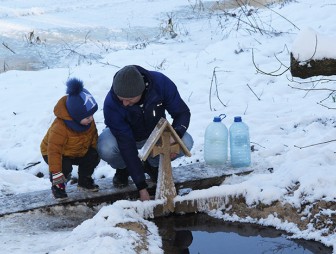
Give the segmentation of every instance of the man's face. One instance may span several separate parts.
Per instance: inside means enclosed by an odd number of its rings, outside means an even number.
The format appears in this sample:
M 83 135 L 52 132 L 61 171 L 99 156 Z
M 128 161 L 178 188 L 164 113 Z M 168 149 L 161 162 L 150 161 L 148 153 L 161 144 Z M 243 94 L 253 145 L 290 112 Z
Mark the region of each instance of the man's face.
M 117 96 L 120 101 L 121 101 L 124 106 L 132 106 L 138 102 L 140 101 L 141 97 L 141 95 L 138 96 L 130 98 L 126 98 L 118 96 Z

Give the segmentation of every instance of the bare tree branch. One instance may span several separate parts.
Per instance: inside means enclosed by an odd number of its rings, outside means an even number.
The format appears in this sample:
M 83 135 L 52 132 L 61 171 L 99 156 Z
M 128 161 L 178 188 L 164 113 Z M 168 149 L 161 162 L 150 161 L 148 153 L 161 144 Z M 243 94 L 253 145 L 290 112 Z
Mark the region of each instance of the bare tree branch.
M 317 104 L 328 109 L 332 109 L 332 110 L 336 109 L 336 107 L 329 107 L 321 103 L 317 102 Z
M 294 89 L 306 91 L 335 91 L 334 89 L 324 88 L 302 88 L 296 87 L 289 85 L 288 86 Z
M 219 96 L 218 89 L 218 85 L 216 72 L 216 68 L 217 68 L 219 67 L 215 67 L 213 71 L 213 75 L 212 76 L 210 88 L 209 95 L 209 103 L 211 112 L 213 110 L 211 105 L 211 101 L 212 89 L 214 83 L 215 85 L 215 87 L 216 91 L 215 89 L 216 96 L 217 98 L 224 107 L 226 107 L 228 106 L 224 104 L 221 100 Z
M 282 75 L 290 69 L 290 67 L 288 67 L 282 72 L 278 74 L 272 74 L 276 72 L 275 71 L 268 73 L 263 71 L 258 68 L 255 62 L 254 57 L 254 51 L 252 48 L 252 61 L 257 71 L 260 73 L 271 76 L 280 76 Z M 281 65 L 278 70 L 282 69 L 281 68 L 281 66 L 286 66 L 281 63 Z
M 336 139 L 332 140 L 331 140 L 323 142 L 318 143 L 305 146 L 300 146 L 294 145 L 294 147 L 301 149 L 303 149 L 309 147 L 315 146 L 328 143 L 336 141 Z
M 247 85 L 248 87 L 255 96 L 259 101 L 261 100 L 252 89 L 249 85 L 248 83 Z
M 279 13 L 268 7 L 269 6 L 255 0 L 254 1 L 256 2 L 269 10 L 275 13 L 287 21 L 291 24 L 297 29 L 300 30 L 294 23 L 290 21 L 285 17 Z
M 17 54 L 10 48 L 9 47 L 9 46 L 3 42 L 2 41 L 2 45 L 12 52 L 13 54 Z
M 39 164 L 42 162 L 38 161 L 36 162 L 34 162 L 28 163 L 28 167 L 27 165 L 24 169 L 23 167 L 24 170 Z

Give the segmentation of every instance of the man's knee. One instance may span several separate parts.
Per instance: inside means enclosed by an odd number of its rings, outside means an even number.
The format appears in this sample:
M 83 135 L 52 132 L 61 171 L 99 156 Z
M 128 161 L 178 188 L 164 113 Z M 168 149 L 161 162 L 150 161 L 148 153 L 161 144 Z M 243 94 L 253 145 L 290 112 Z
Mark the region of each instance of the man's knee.
M 103 141 L 105 142 L 98 142 L 97 146 L 97 150 L 100 158 L 104 160 L 105 161 L 109 160 L 113 155 L 112 151 L 113 149 L 112 145 L 110 143 Z
M 119 150 L 116 139 L 115 138 L 112 134 L 108 128 L 107 128 L 103 130 L 103 132 L 99 135 L 98 140 L 97 147 L 98 153 L 101 159 L 109 163 L 111 163 L 112 159 L 119 156 Z
M 194 143 L 192 136 L 188 133 L 186 132 L 182 138 L 182 140 L 185 145 L 188 148 L 189 152 L 192 148 Z

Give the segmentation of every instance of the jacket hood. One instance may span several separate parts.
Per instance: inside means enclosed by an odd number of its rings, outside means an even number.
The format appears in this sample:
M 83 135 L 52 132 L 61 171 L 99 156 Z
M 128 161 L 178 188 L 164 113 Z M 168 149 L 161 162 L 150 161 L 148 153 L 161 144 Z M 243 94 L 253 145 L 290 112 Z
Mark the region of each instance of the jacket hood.
M 54 108 L 54 112 L 55 116 L 61 119 L 70 121 L 73 120 L 69 114 L 68 109 L 67 111 L 66 104 L 67 96 L 63 96 L 57 103 Z

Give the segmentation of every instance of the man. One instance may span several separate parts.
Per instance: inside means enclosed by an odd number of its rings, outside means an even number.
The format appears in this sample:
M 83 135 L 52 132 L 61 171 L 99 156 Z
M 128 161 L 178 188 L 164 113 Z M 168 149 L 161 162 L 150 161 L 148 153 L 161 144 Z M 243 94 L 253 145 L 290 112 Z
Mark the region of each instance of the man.
M 160 119 L 166 116 L 166 110 L 173 119 L 172 126 L 189 150 L 193 147 L 193 139 L 186 131 L 189 125 L 191 116 L 189 108 L 181 98 L 176 86 L 170 79 L 160 72 L 153 71 L 149 71 L 139 66 L 133 65 L 129 65 L 124 67 L 115 74 L 111 89 L 108 93 L 105 99 L 103 108 L 106 127 L 98 138 L 98 152 L 101 158 L 115 168 L 116 172 L 113 178 L 113 186 L 121 188 L 128 185 L 128 176 L 130 175 L 138 190 L 142 201 L 150 199 L 145 178 L 146 172 L 155 183 L 157 181 L 159 160 L 159 155 L 153 158 L 149 158 L 143 163 L 138 156 L 138 151 L 144 144 Z M 174 157 L 184 156 L 182 152 Z

